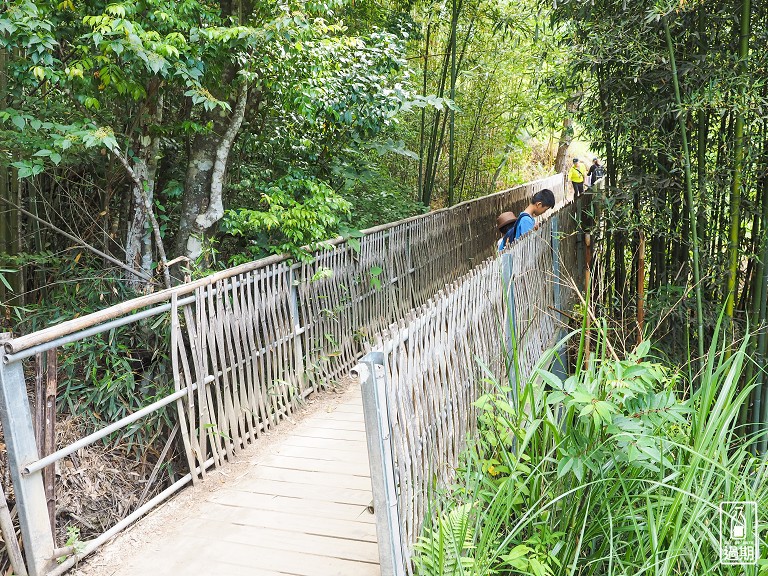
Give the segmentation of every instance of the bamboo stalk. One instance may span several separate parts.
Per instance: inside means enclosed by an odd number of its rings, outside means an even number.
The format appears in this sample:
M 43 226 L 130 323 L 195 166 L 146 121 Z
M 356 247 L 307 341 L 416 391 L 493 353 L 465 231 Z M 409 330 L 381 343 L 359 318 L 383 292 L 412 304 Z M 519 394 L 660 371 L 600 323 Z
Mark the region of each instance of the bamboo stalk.
M 676 64 L 674 47 L 667 17 L 662 18 L 669 55 L 675 96 L 675 101 L 678 108 L 678 125 L 682 143 L 685 174 L 685 189 L 691 222 L 696 222 L 696 212 L 692 189 L 690 157 L 688 146 L 687 129 L 685 123 L 685 117 L 682 113 L 682 106 L 679 82 Z M 695 225 L 690 227 L 693 253 L 693 277 L 696 302 L 697 341 L 700 370 L 704 368 L 704 346 L 703 313 L 701 281 L 699 263 L 699 245 L 697 228 Z
M 0 526 L 8 555 L 15 575 L 18 576 L 27 576 L 28 573 L 24 561 L 19 545 L 4 491 L 0 484 Z
M 726 309 L 725 313 L 728 320 L 733 321 L 734 308 L 738 281 L 739 257 L 739 238 L 741 227 L 741 192 L 744 167 L 745 148 L 744 143 L 744 132 L 745 122 L 743 113 L 737 112 L 734 130 L 734 166 L 731 193 L 729 241 L 729 272 L 726 293 Z M 751 7 L 750 0 L 742 0 L 742 10 L 740 20 L 740 39 L 738 52 L 739 70 L 742 75 L 747 73 L 747 61 L 749 53 L 750 16 Z M 744 96 L 744 88 L 740 88 L 740 96 Z
M 452 107 L 448 112 L 449 116 L 449 147 L 448 158 L 449 166 L 448 189 L 448 206 L 453 205 L 454 201 L 455 173 L 455 111 Z M 451 66 L 450 87 L 449 92 L 451 101 L 455 103 L 456 93 L 456 78 L 457 74 L 456 61 L 456 49 L 458 14 L 457 0 L 452 0 L 452 13 L 451 36 Z
M 424 181 L 424 152 L 425 140 L 426 118 L 426 107 L 422 107 L 421 112 L 419 139 L 419 159 L 418 174 L 417 197 L 420 201 L 423 197 Z M 422 96 L 427 96 L 427 87 L 429 60 L 431 33 L 431 13 L 430 18 L 427 24 L 425 43 L 423 71 L 423 75 Z
M 636 342 L 638 345 L 643 341 L 644 333 L 644 327 L 645 311 L 644 307 L 645 289 L 645 251 L 646 249 L 644 232 L 640 229 L 639 234 L 638 257 L 637 290 L 637 335 Z

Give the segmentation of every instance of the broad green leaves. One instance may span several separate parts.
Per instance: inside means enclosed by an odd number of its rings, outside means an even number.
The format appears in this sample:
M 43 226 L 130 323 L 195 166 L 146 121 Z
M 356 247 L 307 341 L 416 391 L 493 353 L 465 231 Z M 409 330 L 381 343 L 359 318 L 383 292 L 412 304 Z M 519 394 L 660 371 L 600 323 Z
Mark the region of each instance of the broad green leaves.
M 271 253 L 288 253 L 300 259 L 309 258 L 307 250 L 336 235 L 341 219 L 349 210 L 349 203 L 323 182 L 298 172 L 293 172 L 269 184 L 263 184 L 259 209 L 246 209 L 228 210 L 221 228 L 228 233 L 248 240 L 247 252 L 240 258 L 235 258 L 234 262 L 246 261 Z
M 675 377 L 659 365 L 642 360 L 651 347 L 644 341 L 626 361 L 604 361 L 577 376 L 571 376 L 562 382 L 555 375 L 541 369 L 538 374 L 553 390 L 546 395 L 547 404 L 564 407 L 566 419 L 575 419 L 578 423 L 560 448 L 561 455 L 558 465 L 558 477 L 572 472 L 581 482 L 587 470 L 597 473 L 607 465 L 622 462 L 656 471 L 660 466 L 669 467 L 674 442 L 666 438 L 666 432 L 674 426 L 688 426 L 687 417 L 690 412 L 688 403 L 678 399 L 673 387 Z

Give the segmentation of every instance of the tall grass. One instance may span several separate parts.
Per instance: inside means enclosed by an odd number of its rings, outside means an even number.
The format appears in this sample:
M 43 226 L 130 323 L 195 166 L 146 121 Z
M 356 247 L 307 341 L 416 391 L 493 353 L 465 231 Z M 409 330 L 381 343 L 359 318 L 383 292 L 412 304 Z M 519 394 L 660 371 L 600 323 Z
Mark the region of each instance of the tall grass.
M 710 345 L 700 383 L 691 397 L 683 396 L 680 372 L 647 359 L 650 345 L 646 342 L 622 359 L 606 353 L 606 341 L 601 335 L 588 364 L 563 381 L 545 369 L 551 364 L 553 352 L 546 356 L 520 391 L 519 401 L 510 401 L 512 390 L 496 382 L 495 392 L 477 399 L 479 435 L 466 452 L 457 485 L 433 507 L 442 511 L 427 527 L 414 552 L 415 572 L 422 575 L 494 575 L 531 574 L 537 576 L 701 575 L 714 574 L 768 575 L 768 562 L 747 566 L 725 566 L 719 562 L 719 503 L 726 501 L 757 501 L 762 526 L 768 521 L 767 462 L 752 455 L 737 428 L 739 410 L 752 388 L 738 385 L 745 369 L 747 341 L 735 354 L 727 355 L 715 336 Z

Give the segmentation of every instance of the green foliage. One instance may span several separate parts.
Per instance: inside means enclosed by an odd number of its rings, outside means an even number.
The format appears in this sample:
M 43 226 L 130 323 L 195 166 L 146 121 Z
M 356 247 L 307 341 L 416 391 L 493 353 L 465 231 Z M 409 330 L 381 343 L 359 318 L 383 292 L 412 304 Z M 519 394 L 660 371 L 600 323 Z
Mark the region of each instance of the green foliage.
M 169 333 L 169 317 L 167 313 L 111 330 L 84 340 L 76 341 L 58 348 L 58 409 L 78 417 L 85 425 L 86 433 L 90 433 L 138 410 L 171 392 L 173 386 L 166 355 L 170 343 L 164 339 Z M 75 258 L 60 258 L 51 254 L 46 256 L 21 254 L 13 257 L 16 262 L 34 262 L 38 272 L 59 276 L 61 282 L 43 302 L 12 309 L 16 316 L 16 330 L 27 333 L 102 309 L 112 301 L 119 302 L 135 296 L 112 275 L 96 268 L 96 263 L 79 253 Z M 127 438 L 126 450 L 139 450 L 150 444 L 153 438 L 171 423 L 167 410 L 160 410 L 133 424 L 110 439 Z M 88 281 L 65 281 L 78 266 L 89 271 Z
M 355 172 L 355 178 L 347 178 L 347 186 L 340 192 L 350 204 L 350 211 L 349 222 L 361 230 L 408 218 L 423 213 L 427 210 L 424 205 L 413 199 L 412 194 L 385 174 L 378 172 Z
M 474 565 L 473 558 L 462 554 L 465 549 L 472 547 L 473 535 L 473 517 L 471 504 L 465 504 L 456 507 L 439 517 L 434 526 L 429 528 L 425 537 L 420 540 L 416 547 L 417 554 L 413 560 L 418 573 L 447 574 L 455 574 L 473 570 Z
M 325 183 L 298 172 L 293 172 L 275 181 L 255 188 L 261 193 L 260 209 L 245 209 L 229 210 L 222 224 L 222 229 L 231 235 L 241 237 L 247 241 L 246 253 L 234 257 L 233 264 L 258 258 L 270 253 L 279 254 L 288 253 L 299 259 L 305 259 L 318 243 L 337 235 L 341 218 L 349 212 L 350 204 Z
M 67 539 L 65 543 L 65 547 L 72 547 L 73 549 L 72 555 L 79 555 L 84 551 L 86 544 L 82 539 L 79 527 L 69 525 L 66 529 L 66 533 Z M 62 563 L 67 559 L 64 557 L 59 557 L 57 562 Z
M 15 270 L 9 269 L 0 269 L 0 282 L 9 291 L 13 292 L 13 288 L 8 281 L 5 276 L 5 274 L 17 272 Z
M 699 389 L 689 398 L 681 398 L 678 372 L 645 359 L 650 347 L 646 341 L 623 360 L 608 354 L 602 337 L 596 347 L 605 356 L 592 356 L 588 367 L 563 380 L 544 369 L 553 356 L 549 353 L 522 388 L 519 403 L 510 401 L 510 388 L 502 386 L 478 400 L 478 437 L 467 451 L 457 486 L 443 501 L 434 501 L 430 508 L 443 510 L 416 545 L 414 564 L 419 575 L 482 575 L 533 574 L 538 576 L 655 574 L 661 576 L 689 574 L 758 574 L 758 567 L 731 567 L 719 564 L 719 504 L 724 501 L 756 501 L 762 515 L 768 502 L 768 471 L 764 462 L 751 454 L 741 440 L 737 414 L 750 389 L 740 390 L 738 380 L 745 367 L 747 345 L 729 357 L 714 338 Z M 462 538 L 456 538 L 457 517 L 463 518 Z

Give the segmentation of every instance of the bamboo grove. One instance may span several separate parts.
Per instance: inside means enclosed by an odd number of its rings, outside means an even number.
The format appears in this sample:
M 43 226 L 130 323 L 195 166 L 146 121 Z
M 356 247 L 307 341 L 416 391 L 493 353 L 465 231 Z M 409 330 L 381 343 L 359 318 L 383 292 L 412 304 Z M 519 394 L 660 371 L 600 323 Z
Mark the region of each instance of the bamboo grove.
M 606 153 L 610 189 L 604 204 L 606 225 L 597 241 L 596 270 L 606 288 L 596 297 L 607 312 L 624 315 L 637 329 L 663 338 L 667 354 L 700 358 L 721 312 L 729 325 L 733 339 L 758 329 L 751 342 L 755 362 L 746 376 L 759 378 L 750 405 L 742 412 L 742 422 L 751 421 L 756 434 L 768 420 L 768 388 L 764 374 L 768 342 L 766 336 L 768 277 L 768 110 L 766 106 L 766 31 L 768 4 L 759 0 L 739 0 L 732 2 L 637 2 L 597 0 L 589 3 L 568 2 L 557 7 L 557 17 L 573 23 L 574 71 L 585 91 L 578 116 L 587 133 Z M 766 447 L 765 437 L 759 442 L 763 451 Z

